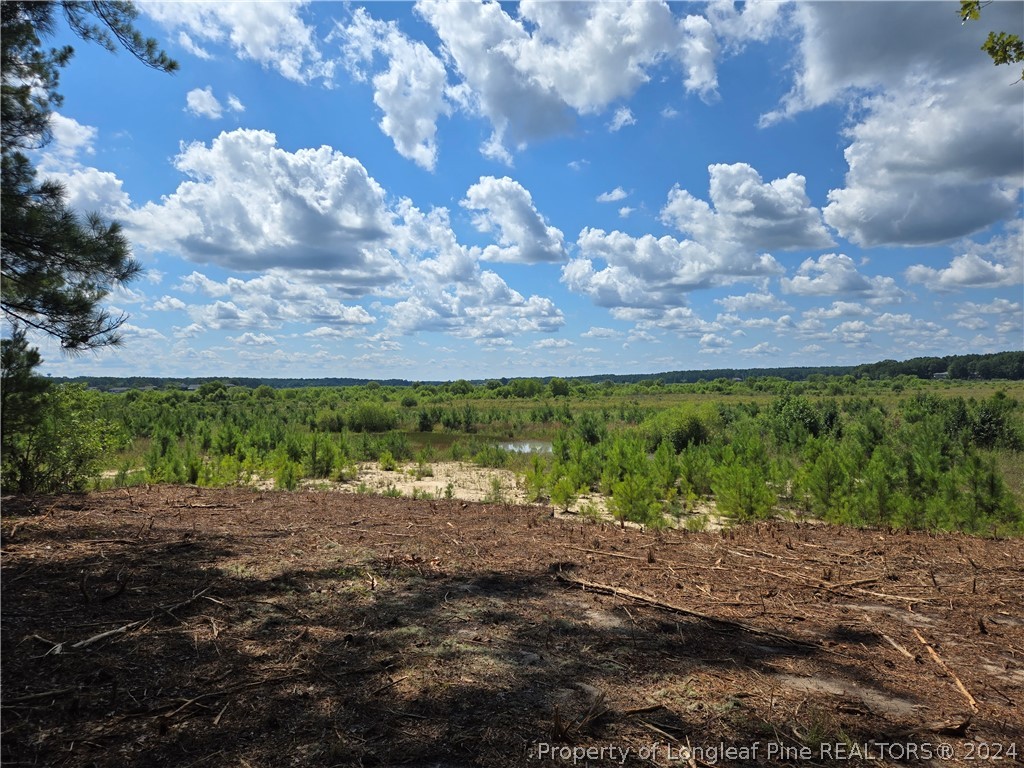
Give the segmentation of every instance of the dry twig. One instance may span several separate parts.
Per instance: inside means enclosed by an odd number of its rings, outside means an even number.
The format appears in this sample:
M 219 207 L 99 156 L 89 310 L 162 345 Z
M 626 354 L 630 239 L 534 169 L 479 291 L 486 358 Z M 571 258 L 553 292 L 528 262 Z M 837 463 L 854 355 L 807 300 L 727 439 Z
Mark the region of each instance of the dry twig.
M 914 633 L 918 639 L 926 648 L 933 659 L 945 673 L 949 675 L 954 681 L 958 689 L 968 702 L 973 712 L 978 712 L 979 708 L 977 702 L 959 678 L 946 664 L 936 651 L 924 638 L 917 629 L 913 629 Z

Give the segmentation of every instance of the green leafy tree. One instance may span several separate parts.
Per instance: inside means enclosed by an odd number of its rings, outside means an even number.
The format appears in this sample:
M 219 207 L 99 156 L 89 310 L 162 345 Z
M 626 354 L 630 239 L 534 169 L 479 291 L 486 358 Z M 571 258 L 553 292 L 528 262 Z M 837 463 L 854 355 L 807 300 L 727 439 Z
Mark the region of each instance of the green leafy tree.
M 991 58 L 995 66 L 1024 62 L 1024 42 L 1018 34 L 991 31 L 981 47 Z M 985 2 L 981 0 L 961 0 L 960 16 L 963 23 L 980 20 L 981 14 L 981 8 L 991 4 L 992 0 Z M 1020 79 L 1024 81 L 1024 70 Z
M 151 39 L 143 38 L 133 25 L 137 12 L 132 3 L 107 0 L 56 3 L 21 0 L 6 0 L 0 4 L 0 80 L 2 84 L 2 207 L 0 211 L 0 307 L 11 322 L 39 330 L 58 339 L 65 349 L 75 351 L 120 343 L 118 329 L 127 317 L 113 317 L 100 306 L 111 287 L 134 279 L 141 270 L 118 223 L 104 221 L 96 214 L 81 215 L 67 207 L 65 190 L 56 182 L 39 179 L 25 152 L 43 147 L 50 139 L 50 116 L 62 99 L 58 91 L 60 70 L 69 62 L 74 50 L 69 46 L 45 50 L 42 39 L 54 34 L 56 13 L 59 8 L 69 26 L 82 39 L 98 43 L 109 50 L 122 46 L 147 65 L 169 73 L 178 67 Z
M 552 397 L 564 397 L 569 395 L 571 390 L 568 382 L 564 379 L 556 377 L 549 380 L 549 386 Z

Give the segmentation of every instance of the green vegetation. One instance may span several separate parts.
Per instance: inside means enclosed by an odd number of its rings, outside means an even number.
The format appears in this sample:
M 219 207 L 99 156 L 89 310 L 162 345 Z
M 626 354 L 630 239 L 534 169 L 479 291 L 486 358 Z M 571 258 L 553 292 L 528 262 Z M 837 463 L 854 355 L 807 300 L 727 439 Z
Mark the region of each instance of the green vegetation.
M 300 388 L 240 387 L 212 380 L 189 392 L 177 389 L 100 393 L 61 385 L 61 391 L 89 404 L 93 446 L 102 442 L 106 483 L 171 482 L 210 486 L 272 480 L 277 488 L 292 489 L 304 481 L 351 480 L 359 461 L 427 477 L 432 461 L 456 460 L 515 470 L 529 499 L 569 510 L 581 496 L 601 492 L 616 519 L 656 527 L 710 505 L 734 521 L 807 516 L 849 525 L 956 530 L 993 535 L 1023 533 L 1021 502 L 1024 497 L 1024 383 L 932 380 L 904 376 L 882 379 L 818 376 L 797 383 L 770 376 L 680 384 L 648 382 L 616 384 L 560 379 L 553 388 L 533 378 L 503 382 Z M 18 464 L 42 459 L 13 449 L 28 438 L 9 441 L 5 430 L 4 479 L 13 488 L 32 489 L 19 481 Z M 5 380 L 19 381 L 11 397 L 36 398 L 24 369 L 5 365 Z M 551 453 L 520 454 L 501 444 L 529 440 L 551 443 Z M 25 422 L 17 428 L 46 444 L 40 425 Z M 495 484 L 487 496 L 494 501 L 508 499 L 507 489 Z M 117 434 L 131 437 L 115 450 Z M 98 464 L 74 463 L 94 473 Z M 83 487 L 82 479 L 63 487 Z
M 86 390 L 82 385 L 66 384 L 51 386 L 49 381 L 32 373 L 41 361 L 37 350 L 29 349 L 23 331 L 16 330 L 12 338 L 1 340 L 3 425 L 2 440 L 2 483 L 5 490 L 15 490 L 22 493 L 48 493 L 83 490 L 90 479 L 99 471 L 101 458 L 128 444 L 125 434 L 115 422 L 99 416 L 101 395 Z

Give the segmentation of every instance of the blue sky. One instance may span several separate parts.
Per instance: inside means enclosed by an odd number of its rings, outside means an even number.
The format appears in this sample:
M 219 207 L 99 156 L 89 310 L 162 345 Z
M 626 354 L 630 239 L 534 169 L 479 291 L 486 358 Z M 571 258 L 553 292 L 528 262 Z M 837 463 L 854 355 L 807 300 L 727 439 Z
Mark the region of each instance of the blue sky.
M 123 347 L 70 358 L 41 338 L 45 372 L 55 375 L 116 375 L 406 378 L 412 380 L 650 372 L 683 369 L 851 364 L 889 358 L 988 352 L 1024 348 L 1024 222 L 1024 86 L 1015 67 L 995 67 L 979 48 L 990 28 L 1024 33 L 1024 3 L 1000 1 L 984 9 L 982 21 L 960 25 L 957 2 L 869 3 L 477 3 L 424 0 L 414 3 L 141 2 L 138 25 L 182 64 L 172 77 L 80 41 L 60 83 L 66 99 L 53 119 L 54 140 L 36 158 L 44 172 L 65 182 L 72 206 L 122 221 L 146 275 L 108 297 L 112 310 L 128 314 Z

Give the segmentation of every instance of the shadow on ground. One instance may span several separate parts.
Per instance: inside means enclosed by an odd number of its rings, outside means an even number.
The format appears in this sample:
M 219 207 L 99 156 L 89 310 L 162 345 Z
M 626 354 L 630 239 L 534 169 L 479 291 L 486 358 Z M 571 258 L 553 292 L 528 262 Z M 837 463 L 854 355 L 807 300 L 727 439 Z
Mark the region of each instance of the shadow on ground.
M 948 677 L 938 676 L 912 631 L 850 609 L 847 583 L 867 583 L 851 558 L 840 586 L 818 589 L 813 602 L 795 586 L 825 561 L 869 543 L 866 533 L 829 552 L 813 532 L 779 529 L 750 539 L 649 533 L 554 520 L 536 508 L 399 501 L 341 496 L 156 488 L 149 491 L 5 502 L 2 631 L 4 765 L 99 766 L 172 766 L 398 765 L 427 766 L 803 764 L 809 748 L 816 764 L 858 764 L 821 755 L 821 744 L 872 745 L 890 741 L 916 750 L 947 741 L 960 749 L 981 723 L 1006 744 L 1023 740 L 1012 679 L 969 680 L 984 710 L 973 714 Z M 922 594 L 916 615 L 933 638 L 935 654 L 961 653 L 937 628 L 950 614 Z M 1019 643 L 1022 628 L 993 622 L 987 639 Z M 733 565 L 754 548 L 769 554 L 768 565 Z M 967 540 L 977 564 L 993 544 Z M 1004 542 L 993 560 L 1019 555 L 1018 545 Z M 794 539 L 812 545 L 805 559 L 793 556 Z M 999 582 L 1000 565 L 984 571 L 991 585 Z M 579 586 L 600 583 L 619 595 Z M 999 655 L 981 645 L 972 652 Z

